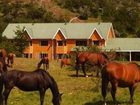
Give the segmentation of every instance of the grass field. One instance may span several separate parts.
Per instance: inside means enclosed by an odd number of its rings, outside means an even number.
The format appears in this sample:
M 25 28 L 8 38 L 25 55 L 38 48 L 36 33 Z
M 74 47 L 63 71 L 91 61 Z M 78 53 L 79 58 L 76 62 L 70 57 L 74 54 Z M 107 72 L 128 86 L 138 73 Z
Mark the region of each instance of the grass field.
M 64 67 L 62 70 L 61 67 L 60 69 L 59 62 L 55 61 L 51 61 L 50 66 L 49 72 L 54 78 L 57 82 L 60 92 L 63 93 L 61 105 L 102 105 L 102 98 L 100 89 L 101 83 L 101 79 L 95 77 L 91 77 L 85 78 L 81 76 L 80 78 L 75 77 L 75 70 L 70 67 Z M 40 105 L 38 92 L 24 92 L 15 87 L 11 92 L 9 96 L 8 105 Z M 18 69 L 27 71 L 31 71 L 35 70 L 38 60 L 21 58 L 16 58 L 15 61 L 14 68 L 12 69 Z M 122 104 L 120 105 L 129 105 L 128 103 L 129 97 L 129 93 L 128 89 L 126 89 L 118 88 L 116 96 L 118 101 Z M 135 103 L 134 105 L 140 105 L 140 84 L 135 91 L 134 99 Z M 51 101 L 52 97 L 51 92 L 49 89 L 46 92 L 45 97 L 45 101 L 44 105 L 52 105 Z M 110 93 L 107 94 L 108 105 L 113 105 L 112 100 Z M 81 75 L 84 75 L 82 74 L 84 73 L 80 72 Z M 92 73 L 88 73 L 89 75 Z

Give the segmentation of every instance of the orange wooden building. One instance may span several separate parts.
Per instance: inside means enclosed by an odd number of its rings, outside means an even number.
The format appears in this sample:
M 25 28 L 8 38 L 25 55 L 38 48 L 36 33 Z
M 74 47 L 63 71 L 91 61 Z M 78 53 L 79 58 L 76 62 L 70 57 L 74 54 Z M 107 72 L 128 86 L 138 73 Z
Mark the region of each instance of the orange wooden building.
M 97 45 L 101 47 L 105 46 L 107 40 L 113 38 L 115 38 L 114 30 L 112 24 L 113 23 L 17 23 L 13 24 L 9 24 L 6 28 L 3 33 L 3 36 L 5 36 L 9 39 L 13 39 L 15 35 L 15 31 L 17 30 L 17 26 L 19 26 L 21 29 L 24 28 L 25 33 L 28 37 L 30 42 L 29 47 L 25 49 L 24 53 L 23 51 L 24 57 L 31 58 L 40 58 L 44 56 L 48 56 L 49 59 L 53 59 L 62 58 L 60 57 L 64 54 L 66 54 L 71 51 L 71 49 L 77 46 L 84 46 L 93 45 Z

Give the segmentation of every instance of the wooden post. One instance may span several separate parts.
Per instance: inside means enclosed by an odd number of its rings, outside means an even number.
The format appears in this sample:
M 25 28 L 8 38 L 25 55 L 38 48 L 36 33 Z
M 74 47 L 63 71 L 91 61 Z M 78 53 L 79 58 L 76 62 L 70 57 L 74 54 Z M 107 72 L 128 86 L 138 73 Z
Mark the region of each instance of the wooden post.
M 129 55 L 129 60 L 131 63 L 132 59 L 132 55 L 130 50 Z

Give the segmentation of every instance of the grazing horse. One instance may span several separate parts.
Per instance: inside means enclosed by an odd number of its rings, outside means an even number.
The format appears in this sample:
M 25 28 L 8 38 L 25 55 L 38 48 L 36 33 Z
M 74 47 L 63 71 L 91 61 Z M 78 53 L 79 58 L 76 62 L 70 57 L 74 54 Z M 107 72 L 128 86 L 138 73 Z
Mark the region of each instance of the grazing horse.
M 7 100 L 10 92 L 14 86 L 15 86 L 24 91 L 39 91 L 40 95 L 40 105 L 43 105 L 44 101 L 44 96 L 47 89 L 50 88 L 50 89 L 52 93 L 53 97 L 52 101 L 53 105 L 60 105 L 61 97 L 60 93 L 59 92 L 57 84 L 53 78 L 48 72 L 41 69 L 37 69 L 37 70 L 31 72 L 15 70 L 8 71 L 4 76 L 4 86 L 5 86 L 3 94 L 4 100 L 4 105 L 7 105 Z
M 85 66 L 86 65 L 84 64 L 89 63 L 94 66 L 102 67 L 104 65 L 108 62 L 108 58 L 107 55 L 103 54 L 105 53 L 100 53 L 88 52 L 84 51 L 86 52 L 79 52 L 76 56 L 76 64 L 75 65 L 77 78 L 78 76 L 78 70 L 80 66 L 81 63 L 82 69 L 82 70 L 84 74 L 85 77 L 89 77 L 86 75 Z M 97 77 L 99 74 L 99 69 L 97 72 Z
M 7 58 L 7 62 L 9 67 L 13 67 L 14 59 L 14 54 L 13 53 L 9 53 Z
M 69 58 L 62 58 L 60 62 L 61 63 L 60 66 L 61 68 L 66 65 L 68 65 L 72 66 L 71 62 Z
M 48 57 L 45 57 L 41 59 L 37 66 L 38 70 L 40 68 L 43 63 L 43 68 L 44 70 L 48 70 L 49 68 L 49 61 Z
M 118 104 L 117 103 L 115 96 L 117 88 L 118 87 L 124 87 L 122 88 L 128 87 L 130 92 L 130 103 L 133 103 L 134 102 L 133 99 L 134 92 L 137 84 L 140 80 L 140 71 L 139 66 L 135 63 L 120 63 L 114 62 L 110 62 L 103 68 L 102 73 L 102 95 L 104 100 L 104 104 L 106 105 L 106 94 L 107 94 L 106 92 L 109 81 L 110 82 L 112 87 L 111 90 L 111 92 L 114 104 Z

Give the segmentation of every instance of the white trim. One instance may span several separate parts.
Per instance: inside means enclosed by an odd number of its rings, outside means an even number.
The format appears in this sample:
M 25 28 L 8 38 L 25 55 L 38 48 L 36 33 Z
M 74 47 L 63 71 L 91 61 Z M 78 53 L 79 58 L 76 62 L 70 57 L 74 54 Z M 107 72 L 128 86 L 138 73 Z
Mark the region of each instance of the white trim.
M 30 38 L 33 39 L 29 33 L 26 27 L 25 26 L 24 31 L 26 31 Z
M 129 55 L 129 60 L 131 63 L 132 59 L 132 55 L 130 50 Z
M 75 18 L 70 19 L 69 23 L 72 23 L 73 20 L 78 19 L 78 17 L 73 17 Z
M 117 52 L 140 52 L 140 50 L 123 50 L 119 49 L 121 50 L 116 49 L 112 49 L 114 50 Z M 110 51 L 111 49 L 104 49 L 102 50 Z
M 62 32 L 60 28 L 58 28 L 58 29 L 54 35 L 53 38 L 54 40 L 56 36 L 59 31 L 61 32 L 65 39 L 67 39 L 63 32 Z
M 94 28 L 88 39 L 90 39 L 94 32 L 97 31 L 97 32 L 101 39 L 103 39 L 103 38 L 100 34 L 96 28 Z

